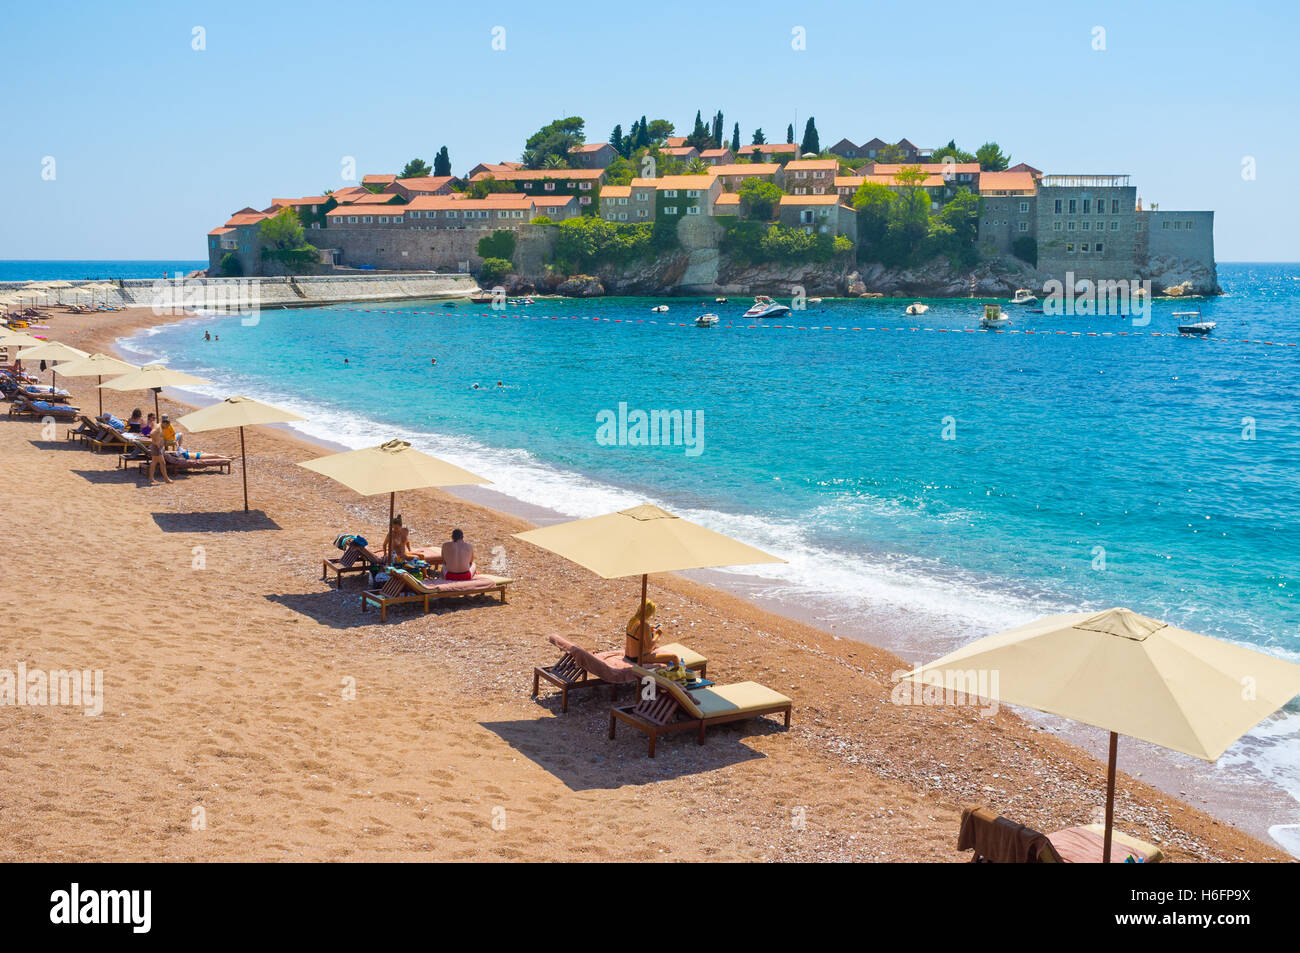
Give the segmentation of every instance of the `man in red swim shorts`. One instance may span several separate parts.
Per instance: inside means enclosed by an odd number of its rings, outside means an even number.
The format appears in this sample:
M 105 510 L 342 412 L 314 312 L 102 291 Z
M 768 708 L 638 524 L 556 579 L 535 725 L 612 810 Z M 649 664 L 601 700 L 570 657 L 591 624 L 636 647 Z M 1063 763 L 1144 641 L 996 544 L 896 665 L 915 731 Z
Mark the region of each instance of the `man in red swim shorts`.
M 452 531 L 450 542 L 443 543 L 441 549 L 444 579 L 451 581 L 472 579 L 474 575 L 474 554 L 473 545 L 464 540 L 462 529 L 457 528 Z

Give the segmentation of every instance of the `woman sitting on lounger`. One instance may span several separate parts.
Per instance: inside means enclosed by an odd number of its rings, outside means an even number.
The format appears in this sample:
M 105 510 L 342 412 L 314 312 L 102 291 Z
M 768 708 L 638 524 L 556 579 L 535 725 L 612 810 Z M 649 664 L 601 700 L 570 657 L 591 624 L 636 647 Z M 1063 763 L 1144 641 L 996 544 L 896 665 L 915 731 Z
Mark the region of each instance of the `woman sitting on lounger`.
M 661 643 L 660 636 L 662 629 L 661 623 L 649 623 L 656 611 L 655 603 L 647 599 L 645 603 L 646 635 L 644 644 L 642 640 L 642 613 L 639 608 L 633 615 L 626 626 L 625 654 L 626 660 L 643 665 L 656 662 L 671 663 L 675 661 L 675 656 L 658 654 L 658 649 Z
M 381 558 L 386 562 L 403 562 L 410 557 L 409 546 L 410 548 L 409 531 L 403 526 L 403 518 L 400 513 L 393 517 L 389 531 L 384 540 Z
M 127 422 L 126 431 L 132 433 L 142 433 L 142 429 L 144 425 L 144 420 L 141 408 L 136 408 Z

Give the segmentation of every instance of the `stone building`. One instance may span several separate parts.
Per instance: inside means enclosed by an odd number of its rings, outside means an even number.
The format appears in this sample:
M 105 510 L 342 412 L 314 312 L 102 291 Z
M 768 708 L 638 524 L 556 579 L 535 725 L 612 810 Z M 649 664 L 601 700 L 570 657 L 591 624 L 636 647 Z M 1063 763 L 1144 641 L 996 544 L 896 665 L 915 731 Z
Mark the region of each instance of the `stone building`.
M 1017 241 L 1036 242 L 1038 233 L 1037 206 L 1037 182 L 1029 172 L 980 172 L 978 179 L 978 191 L 981 202 L 977 238 L 982 250 L 991 251 L 1004 256 L 1012 254 Z
M 1047 175 L 1038 181 L 1036 198 L 1037 268 L 1041 273 L 1060 279 L 1069 271 L 1078 279 L 1101 280 L 1125 280 L 1136 278 L 1143 267 L 1136 254 L 1137 236 L 1143 225 L 1136 214 L 1136 188 L 1130 184 L 1129 175 Z M 1006 173 L 1031 178 L 1030 173 Z M 1018 204 L 1013 221 L 1019 222 Z M 1017 204 L 1024 198 L 1011 198 Z

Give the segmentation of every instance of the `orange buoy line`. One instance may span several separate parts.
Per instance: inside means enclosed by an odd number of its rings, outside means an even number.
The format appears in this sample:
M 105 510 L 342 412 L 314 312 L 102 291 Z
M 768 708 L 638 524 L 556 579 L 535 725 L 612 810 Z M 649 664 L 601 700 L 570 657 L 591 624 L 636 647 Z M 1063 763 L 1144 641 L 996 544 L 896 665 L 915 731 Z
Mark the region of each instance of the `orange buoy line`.
M 1165 337 L 1193 339 L 1212 344 L 1250 344 L 1273 347 L 1296 348 L 1300 345 L 1296 343 L 1249 339 L 1236 339 L 1162 331 L 1076 331 L 1064 330 L 909 327 L 836 326 L 724 323 L 715 327 L 738 330 L 769 329 L 781 329 L 805 331 L 981 333 L 1007 335 L 1090 337 Z M 532 315 L 502 311 L 469 313 L 476 317 L 514 318 L 522 320 L 583 321 L 626 324 L 644 324 L 683 328 L 695 327 L 694 322 L 679 322 L 580 315 Z M 446 316 L 449 311 L 412 311 L 393 309 L 375 309 L 328 307 L 320 310 L 360 313 Z

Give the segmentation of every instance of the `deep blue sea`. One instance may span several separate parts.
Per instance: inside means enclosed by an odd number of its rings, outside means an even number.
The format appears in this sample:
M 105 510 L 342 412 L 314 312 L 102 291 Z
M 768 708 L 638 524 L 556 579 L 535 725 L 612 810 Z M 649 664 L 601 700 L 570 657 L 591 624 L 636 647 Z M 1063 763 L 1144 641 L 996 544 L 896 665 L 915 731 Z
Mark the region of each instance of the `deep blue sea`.
M 156 260 L 100 261 L 96 260 L 0 260 L 0 281 L 53 280 L 148 279 L 184 274 L 207 267 L 208 261 Z
M 930 658 L 965 641 L 1050 612 L 1121 606 L 1300 661 L 1300 346 L 1300 265 L 1226 264 L 1219 268 L 1224 297 L 1191 302 L 1156 301 L 1148 327 L 1118 317 L 1048 317 L 1008 305 L 1012 333 L 975 332 L 981 302 L 937 299 L 923 318 L 904 318 L 901 300 L 832 300 L 757 326 L 740 318 L 748 299 L 713 305 L 723 324 L 706 329 L 691 325 L 702 304 L 692 299 L 542 300 L 496 314 L 483 305 L 425 302 L 265 312 L 249 327 L 237 317 L 204 316 L 139 335 L 127 346 L 219 383 L 212 396 L 240 392 L 294 408 L 309 418 L 308 433 L 357 447 L 400 436 L 492 479 L 504 493 L 580 518 L 648 500 L 789 559 L 785 568 L 761 567 L 766 594 L 812 607 L 823 624 L 888 633 L 889 645 L 911 660 Z M 680 409 L 701 422 L 702 447 L 607 445 L 597 439 L 600 414 Z M 1300 795 L 1300 712 L 1290 710 L 1259 745 L 1236 747 L 1228 754 Z M 1178 337 L 1174 313 L 1191 307 L 1219 326 L 1209 339 Z

